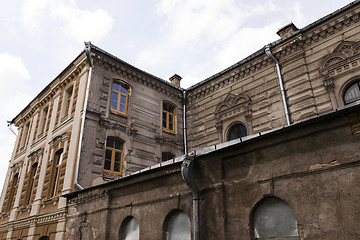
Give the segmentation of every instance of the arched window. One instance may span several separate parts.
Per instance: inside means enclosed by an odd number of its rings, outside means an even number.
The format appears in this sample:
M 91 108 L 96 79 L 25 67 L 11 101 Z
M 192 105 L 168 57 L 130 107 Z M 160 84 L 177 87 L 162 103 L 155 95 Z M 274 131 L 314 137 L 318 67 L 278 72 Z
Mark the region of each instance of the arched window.
M 112 85 L 111 98 L 111 111 L 125 115 L 127 115 L 128 100 L 129 92 L 129 88 L 117 82 L 114 82 Z
M 122 175 L 123 161 L 124 146 L 124 142 L 118 139 L 109 137 L 107 138 L 105 158 L 104 169 L 104 170 L 109 173 L 118 175 Z
M 243 124 L 239 123 L 235 123 L 237 124 L 233 124 L 229 129 L 227 135 L 227 141 L 233 140 L 239 138 L 246 136 L 247 136 L 247 132 L 246 128 Z
M 31 201 L 33 195 L 33 191 L 35 179 L 38 165 L 37 161 L 36 163 L 33 164 L 31 168 L 29 182 L 29 188 L 27 190 L 26 201 L 26 205 L 30 205 L 29 204 Z
M 73 92 L 73 86 L 72 86 L 66 90 L 65 97 L 64 102 L 65 100 L 64 107 L 65 107 L 64 110 L 64 116 L 68 116 L 70 114 L 71 110 L 71 103 Z
M 50 184 L 49 198 L 51 198 L 55 196 L 57 196 L 59 189 L 58 190 L 60 174 L 60 169 L 62 161 L 63 155 L 63 149 L 59 149 L 55 154 L 53 162 L 52 172 Z
M 12 207 L 14 201 L 15 193 L 17 188 L 18 178 L 18 173 L 16 173 L 13 178 L 13 181 L 11 182 L 10 193 L 9 191 L 8 203 L 6 209 L 8 211 L 10 211 Z
M 134 217 L 130 216 L 126 218 L 121 225 L 119 237 L 119 239 L 124 240 L 139 240 L 139 226 L 137 221 Z
M 169 152 L 162 152 L 162 161 L 167 161 L 168 160 L 176 158 L 175 157 L 175 155 Z
M 170 132 L 175 132 L 175 106 L 169 103 L 165 103 L 164 101 L 163 106 L 163 130 Z
M 190 220 L 187 214 L 184 212 L 180 210 L 175 210 L 171 212 L 170 212 L 168 216 L 166 218 L 164 224 L 164 231 L 165 235 L 164 239 L 167 240 L 191 240 L 191 233 Z
M 253 215 L 253 219 L 254 233 L 255 239 L 293 239 L 299 240 L 295 215 L 291 207 L 284 201 L 278 198 L 274 197 L 269 197 L 261 202 L 257 207 Z
M 349 104 L 358 100 L 360 100 L 360 81 L 357 81 L 349 86 L 345 92 L 343 97 L 344 101 L 345 104 Z

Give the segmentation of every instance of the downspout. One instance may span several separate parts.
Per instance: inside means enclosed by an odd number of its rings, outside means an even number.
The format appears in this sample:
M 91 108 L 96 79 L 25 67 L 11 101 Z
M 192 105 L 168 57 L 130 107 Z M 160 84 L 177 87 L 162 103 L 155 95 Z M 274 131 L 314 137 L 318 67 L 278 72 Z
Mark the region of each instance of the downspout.
M 265 51 L 266 55 L 272 59 L 275 63 L 277 71 L 279 82 L 282 98 L 284 108 L 287 124 L 287 126 L 290 126 L 291 124 L 290 116 L 288 110 L 288 108 L 286 100 L 286 96 L 282 77 L 278 60 L 275 57 L 271 52 L 270 46 L 268 45 L 265 46 Z
M 186 90 L 184 90 L 183 93 L 183 131 L 184 147 L 184 155 L 186 156 L 188 155 L 187 148 L 187 135 L 186 118 L 186 101 L 187 103 L 186 94 Z
M 16 132 L 15 131 L 12 127 L 13 123 L 12 121 L 7 121 L 7 125 L 10 131 L 16 136 L 17 136 Z
M 80 160 L 81 150 L 83 135 L 85 120 L 86 111 L 87 107 L 88 100 L 90 88 L 90 84 L 93 66 L 91 60 L 91 47 L 90 42 L 85 42 L 85 51 L 90 68 L 89 71 L 87 82 L 87 86 L 86 90 L 85 101 L 82 116 L 80 134 L 77 155 L 77 159 L 75 177 L 75 183 L 74 185 L 80 189 L 84 189 L 83 188 L 78 182 L 78 178 L 79 174 L 78 175 Z
M 195 158 L 185 155 L 185 157 L 182 164 L 181 171 L 182 177 L 191 190 L 192 191 L 193 205 L 193 227 L 194 231 L 193 240 L 199 240 L 200 238 L 200 231 L 199 210 L 199 191 L 194 178 L 193 168 L 194 164 L 194 160 Z

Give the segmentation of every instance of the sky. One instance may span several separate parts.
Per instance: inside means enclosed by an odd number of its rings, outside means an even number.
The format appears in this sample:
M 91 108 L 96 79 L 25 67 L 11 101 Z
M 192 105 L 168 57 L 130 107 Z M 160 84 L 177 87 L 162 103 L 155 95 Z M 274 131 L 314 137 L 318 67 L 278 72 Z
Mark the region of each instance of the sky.
M 245 58 L 265 45 L 280 39 L 276 33 L 279 28 L 293 22 L 299 29 L 352 2 L 348 0 L 256 0 L 252 1 L 236 0 L 110 0 L 103 1 L 93 0 L 17 0 L 11 1 L 1 0 L 0 15 L 0 159 L 0 190 L 3 184 L 16 137 L 7 127 L 7 121 L 12 119 L 83 50 L 85 41 L 90 41 L 95 45 L 129 63 L 156 76 L 166 80 L 176 73 L 183 78 L 181 86 L 186 88 L 211 76 Z

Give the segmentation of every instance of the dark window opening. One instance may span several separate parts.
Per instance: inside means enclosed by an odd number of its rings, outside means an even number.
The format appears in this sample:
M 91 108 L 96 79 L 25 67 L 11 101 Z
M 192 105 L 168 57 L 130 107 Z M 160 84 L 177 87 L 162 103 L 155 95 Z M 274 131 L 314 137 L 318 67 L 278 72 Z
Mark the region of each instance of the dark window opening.
M 243 124 L 239 123 L 237 123 L 230 127 L 229 131 L 228 132 L 227 139 L 228 141 L 243 137 L 247 136 L 247 132 L 246 128 Z

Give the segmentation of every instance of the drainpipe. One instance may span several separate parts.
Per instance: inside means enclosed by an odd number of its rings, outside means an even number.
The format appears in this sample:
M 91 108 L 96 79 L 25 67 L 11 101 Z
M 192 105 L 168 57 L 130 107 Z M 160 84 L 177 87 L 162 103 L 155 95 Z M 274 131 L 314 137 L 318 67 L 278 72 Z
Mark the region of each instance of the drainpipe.
M 200 231 L 199 210 L 199 191 L 194 178 L 193 168 L 194 164 L 194 157 L 191 157 L 187 155 L 186 154 L 182 164 L 181 171 L 182 177 L 192 192 L 193 204 L 193 223 L 194 233 L 193 240 L 199 240 L 200 238 Z
M 265 51 L 266 55 L 272 59 L 275 62 L 280 86 L 282 98 L 285 113 L 287 124 L 287 126 L 290 126 L 291 124 L 290 118 L 287 105 L 286 98 L 283 81 L 282 77 L 278 60 L 275 57 L 271 52 L 270 46 L 268 45 L 265 46 Z
M 87 107 L 88 100 L 90 88 L 90 84 L 93 66 L 91 60 L 91 43 L 89 42 L 85 42 L 85 50 L 88 61 L 90 67 L 87 82 L 87 86 L 86 90 L 85 101 L 82 116 L 80 133 L 78 149 L 77 153 L 77 159 L 75 177 L 75 186 L 81 189 L 83 189 L 83 188 L 78 182 L 78 175 L 80 160 L 82 141 L 84 128 L 86 111 Z
M 184 90 L 183 93 L 183 131 L 184 147 L 184 155 L 186 156 L 188 155 L 187 148 L 187 136 L 186 119 L 186 90 Z
M 7 124 L 10 131 L 16 136 L 17 136 L 16 132 L 15 131 L 12 127 L 13 123 L 12 121 L 7 121 Z

